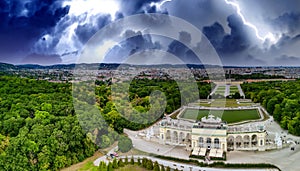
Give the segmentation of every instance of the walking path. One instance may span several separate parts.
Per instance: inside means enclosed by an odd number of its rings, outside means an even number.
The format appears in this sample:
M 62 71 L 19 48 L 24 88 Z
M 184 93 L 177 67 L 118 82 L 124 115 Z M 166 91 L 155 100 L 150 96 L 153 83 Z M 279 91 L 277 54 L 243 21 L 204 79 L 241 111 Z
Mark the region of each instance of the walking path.
M 244 98 L 245 100 L 245 95 L 240 85 L 240 84 L 237 85 L 239 92 L 240 96 Z
M 216 90 L 217 90 L 219 86 L 218 83 L 212 91 L 211 91 L 210 95 L 211 97 L 214 93 L 215 95 Z
M 230 95 L 230 85 L 227 85 L 226 83 L 225 88 L 224 97 L 226 97 Z

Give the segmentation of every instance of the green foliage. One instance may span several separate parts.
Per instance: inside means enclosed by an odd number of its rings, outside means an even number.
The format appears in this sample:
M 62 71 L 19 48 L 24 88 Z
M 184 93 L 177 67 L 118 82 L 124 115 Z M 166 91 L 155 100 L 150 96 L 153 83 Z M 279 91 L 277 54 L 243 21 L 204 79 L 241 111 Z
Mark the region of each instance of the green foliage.
M 99 164 L 98 171 L 107 171 L 107 166 L 105 162 L 103 161 L 102 160 Z
M 137 161 L 138 165 L 139 165 L 143 164 L 141 163 L 141 159 L 138 157 Z
M 134 163 L 134 159 L 132 155 L 130 162 L 131 165 L 134 165 L 135 161 Z
M 118 143 L 119 150 L 124 153 L 129 151 L 132 147 L 133 145 L 132 146 L 132 141 L 131 139 L 127 137 L 122 135 L 123 136 L 120 136 Z
M 137 79 L 130 83 L 123 83 L 130 85 L 129 99 L 133 106 L 136 110 L 132 113 L 128 112 L 128 109 L 123 106 L 117 111 L 115 105 L 111 100 L 111 88 L 108 82 L 98 82 L 95 88 L 96 104 L 92 93 L 85 93 L 85 87 L 78 86 L 75 92 L 82 92 L 73 98 L 71 91 L 72 87 L 70 83 L 54 83 L 32 79 L 20 78 L 9 76 L 0 76 L 0 135 L 0 170 L 59 170 L 59 169 L 81 161 L 87 157 L 93 155 L 97 148 L 94 143 L 103 148 L 110 146 L 115 140 L 119 139 L 119 146 L 121 151 L 125 152 L 131 149 L 132 143 L 130 139 L 123 136 L 119 137 L 118 133 L 122 133 L 124 128 L 135 130 L 142 129 L 150 125 L 162 116 L 155 117 L 151 115 L 148 117 L 142 113 L 149 111 L 150 107 L 150 94 L 155 90 L 160 90 L 164 92 L 166 96 L 167 104 L 165 112 L 170 113 L 181 106 L 181 97 L 177 83 L 173 80 L 159 80 Z M 199 98 L 195 96 L 198 92 L 191 91 L 191 87 L 186 82 L 182 91 L 190 97 L 182 100 L 183 104 L 191 102 Z M 211 90 L 211 85 L 206 83 L 197 83 L 199 87 L 199 93 L 201 98 L 206 98 Z M 73 100 L 80 105 L 74 112 Z M 141 120 L 141 123 L 132 122 L 126 119 Z M 154 106 L 160 106 L 159 99 Z M 80 125 L 78 120 L 85 124 Z M 149 117 L 153 122 L 149 123 Z M 127 118 L 123 117 L 125 112 Z
M 153 170 L 153 164 L 152 160 L 148 160 L 150 159 L 147 160 L 146 169 L 151 170 Z
M 115 169 L 119 168 L 118 167 L 118 160 L 117 162 L 116 158 L 113 159 L 112 167 Z
M 119 161 L 118 159 L 118 166 L 120 167 L 124 167 L 125 165 L 123 161 L 122 160 L 121 158 Z
M 131 82 L 127 82 L 119 83 L 118 86 L 123 87 L 116 90 L 114 99 L 119 103 L 116 104 L 111 101 L 111 92 L 110 85 L 103 82 L 96 86 L 95 90 L 97 104 L 100 106 L 103 117 L 108 124 L 117 132 L 121 134 L 123 132 L 123 128 L 127 128 L 133 130 L 138 130 L 143 129 L 154 123 L 157 120 L 163 117 L 163 113 L 157 112 L 162 105 L 163 99 L 159 98 L 155 99 L 154 103 L 151 107 L 150 103 L 151 99 L 150 97 L 151 93 L 157 90 L 162 91 L 166 97 L 167 104 L 166 105 L 165 113 L 171 113 L 182 105 L 192 102 L 200 98 L 207 98 L 211 90 L 212 85 L 207 83 L 197 82 L 199 92 L 193 91 L 193 87 L 187 82 L 183 82 L 180 90 L 175 81 L 170 79 L 165 80 L 153 79 L 135 79 Z M 135 110 L 131 110 L 126 104 L 129 103 L 123 98 L 128 96 L 131 104 Z M 150 108 L 153 108 L 152 113 L 147 114 L 146 112 L 150 112 Z M 126 87 L 129 87 L 129 96 L 127 91 Z M 182 100 L 181 94 L 185 95 Z M 116 105 L 118 106 L 118 110 L 116 109 Z M 138 123 L 131 121 L 139 121 Z
M 259 102 L 265 107 L 269 114 L 273 115 L 275 121 L 277 121 L 283 129 L 287 129 L 290 133 L 299 136 L 300 134 L 299 128 L 300 122 L 300 82 L 298 79 L 297 81 L 279 82 L 281 81 L 273 82 L 268 82 L 246 83 L 242 84 L 242 87 L 246 95 L 246 97 L 250 97 L 254 102 Z
M 142 161 L 142 167 L 146 168 L 147 167 L 147 163 L 148 159 L 147 158 L 143 158 Z
M 113 165 L 110 161 L 107 167 L 107 171 L 113 171 Z
M 165 166 L 161 165 L 160 167 L 160 171 L 165 171 Z
M 153 170 L 156 171 L 160 171 L 160 167 L 157 161 L 154 162 Z
M 157 158 L 165 159 L 166 160 L 170 160 L 175 162 L 191 164 L 196 165 L 201 167 L 205 167 L 230 168 L 274 168 L 280 170 L 277 166 L 271 164 L 263 163 L 247 163 L 235 164 L 220 162 L 214 162 L 209 164 L 207 163 L 201 162 L 198 160 L 189 159 L 189 160 L 177 158 L 169 156 L 164 156 L 152 154 L 150 154 L 150 156 L 154 156 Z M 170 170 L 171 169 L 167 167 L 166 170 Z M 226 155 L 225 153 L 224 155 Z
M 0 159 L 0 170 L 57 170 L 83 160 L 87 157 L 93 155 L 96 149 L 94 143 L 90 141 L 81 128 L 75 115 L 73 107 L 71 91 L 71 85 L 66 83 L 52 83 L 45 81 L 39 81 L 30 79 L 2 76 L 0 78 Z

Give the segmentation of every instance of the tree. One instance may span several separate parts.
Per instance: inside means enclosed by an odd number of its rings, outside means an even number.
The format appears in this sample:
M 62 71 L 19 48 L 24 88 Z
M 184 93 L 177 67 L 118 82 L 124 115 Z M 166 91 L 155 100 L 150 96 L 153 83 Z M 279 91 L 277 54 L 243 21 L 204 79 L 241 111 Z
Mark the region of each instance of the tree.
M 138 157 L 137 161 L 138 165 L 141 165 L 141 159 Z
M 168 166 L 167 165 L 166 171 L 171 171 L 170 167 Z
M 239 92 L 235 92 L 232 97 L 235 99 L 240 99 L 241 97 Z
M 148 159 L 147 162 L 146 169 L 151 170 L 153 170 L 153 164 L 152 160 Z
M 119 159 L 118 162 L 118 166 L 120 167 L 124 167 L 125 165 L 123 161 L 121 160 L 123 159 Z
M 102 135 L 101 138 L 101 146 L 100 144 L 101 148 L 105 148 L 111 145 L 111 143 L 109 137 L 106 135 Z
M 160 171 L 160 169 L 159 165 L 157 161 L 154 162 L 153 170 L 156 171 Z
M 134 165 L 134 157 L 132 155 L 130 162 L 131 165 Z
M 160 169 L 161 167 L 160 171 L 165 171 L 165 169 L 164 165 L 161 165 Z
M 279 103 L 278 99 L 276 98 L 271 98 L 267 103 L 267 109 L 266 107 L 267 112 L 271 114 L 272 116 L 275 108 L 275 105 Z
M 118 167 L 118 163 L 115 157 L 113 160 L 113 161 L 112 165 L 114 169 L 117 169 Z
M 120 136 L 118 143 L 119 150 L 124 153 L 128 152 L 132 147 L 133 146 L 132 144 L 132 140 L 129 138 L 125 136 Z
M 110 161 L 107 167 L 107 171 L 113 171 L 113 166 L 111 162 Z
M 105 162 L 103 161 L 102 160 L 99 164 L 98 170 L 101 171 L 107 171 L 107 166 Z
M 142 165 L 145 169 L 147 167 L 147 163 L 148 159 L 147 158 L 143 158 L 142 161 Z
M 282 112 L 280 104 L 276 104 L 274 108 L 273 115 L 275 121 L 281 121 L 281 116 Z

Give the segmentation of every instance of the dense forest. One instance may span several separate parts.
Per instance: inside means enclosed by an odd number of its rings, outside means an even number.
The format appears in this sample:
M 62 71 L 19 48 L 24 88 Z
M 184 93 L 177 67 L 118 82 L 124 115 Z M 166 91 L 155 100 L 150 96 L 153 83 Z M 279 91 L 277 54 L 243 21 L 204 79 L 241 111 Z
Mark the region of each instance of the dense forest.
M 95 102 L 89 98 L 90 94 L 81 93 L 82 96 L 74 99 L 72 95 L 72 85 L 69 83 L 55 83 L 32 79 L 9 76 L 0 76 L 0 170 L 57 170 L 81 161 L 90 156 L 99 148 L 103 148 L 107 147 L 120 138 L 124 140 L 123 128 L 127 128 L 135 130 L 144 128 L 152 124 L 144 115 L 152 106 L 150 97 L 152 90 L 159 90 L 165 93 L 167 103 L 164 113 L 170 113 L 181 106 L 182 103 L 187 103 L 196 100 L 198 96 L 186 96 L 192 98 L 181 100 L 180 92 L 175 81 L 169 80 L 135 80 L 130 83 L 122 83 L 122 86 L 130 86 L 129 98 L 130 102 L 135 109 L 133 113 L 127 112 L 127 107 L 122 107 L 122 101 L 117 111 L 115 101 L 112 101 L 111 86 L 110 82 L 105 82 L 97 81 L 94 91 L 96 95 Z M 198 83 L 199 95 L 206 98 L 211 90 L 211 85 L 206 83 Z M 182 90 L 186 93 L 191 93 L 189 85 Z M 79 109 L 74 109 L 74 101 L 81 104 Z M 153 118 L 153 122 L 164 115 Z M 157 98 L 158 103 L 153 105 L 158 105 L 162 102 Z M 126 116 L 122 115 L 122 112 L 126 112 Z M 139 120 L 139 122 L 131 122 L 134 121 Z
M 94 143 L 87 137 L 78 123 L 73 108 L 71 94 L 71 88 L 70 84 L 60 84 L 21 78 L 2 76 L 0 79 L 0 164 L 0 170 L 55 170 L 78 162 L 83 160 L 87 157 L 93 155 L 96 149 Z
M 273 115 L 275 121 L 279 123 L 281 127 L 288 130 L 292 134 L 300 136 L 300 81 L 298 80 L 294 81 L 282 82 L 280 81 L 268 82 L 246 83 L 242 84 L 242 88 L 245 92 L 246 98 L 251 98 L 255 102 L 261 103 L 263 107 L 267 110 L 269 114 Z

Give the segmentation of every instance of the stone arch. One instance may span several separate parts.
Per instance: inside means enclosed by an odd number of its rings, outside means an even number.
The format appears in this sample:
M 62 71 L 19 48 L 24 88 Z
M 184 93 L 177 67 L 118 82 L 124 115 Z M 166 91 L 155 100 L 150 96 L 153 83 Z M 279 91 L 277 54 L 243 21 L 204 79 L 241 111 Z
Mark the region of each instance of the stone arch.
M 186 138 L 184 138 L 188 141 L 191 141 L 191 135 L 192 134 L 188 133 L 186 134 Z
M 235 139 L 236 145 L 237 148 L 241 148 L 242 146 L 243 140 L 241 135 L 238 135 L 238 137 L 237 135 Z
M 214 141 L 214 148 L 215 148 L 219 149 L 220 147 L 220 142 L 219 138 L 215 138 Z
M 174 143 L 178 143 L 178 132 L 177 131 L 173 131 L 173 141 Z
M 179 143 L 183 143 L 185 140 L 185 136 L 184 132 L 180 132 L 179 135 Z
M 234 136 L 229 136 L 227 139 L 227 147 L 229 150 L 233 150 L 234 148 L 234 140 L 235 142 Z
M 166 141 L 171 141 L 171 132 L 172 131 L 168 130 L 166 132 Z
M 206 140 L 206 146 L 209 148 L 211 148 L 212 141 L 211 138 L 208 137 Z
M 250 141 L 251 143 L 250 139 L 250 136 L 249 135 L 245 135 L 243 138 L 243 143 L 245 148 L 249 148 L 250 146 Z
M 202 147 L 200 148 L 204 147 L 204 138 L 203 137 L 199 137 L 199 147 Z
M 257 140 L 258 139 L 256 134 L 253 134 L 251 137 L 251 145 L 254 147 L 256 147 L 258 143 Z

